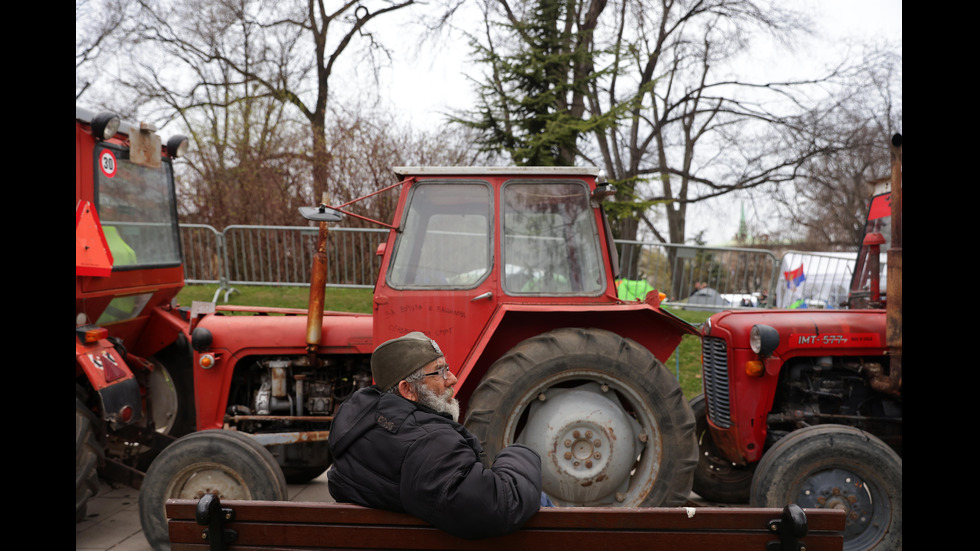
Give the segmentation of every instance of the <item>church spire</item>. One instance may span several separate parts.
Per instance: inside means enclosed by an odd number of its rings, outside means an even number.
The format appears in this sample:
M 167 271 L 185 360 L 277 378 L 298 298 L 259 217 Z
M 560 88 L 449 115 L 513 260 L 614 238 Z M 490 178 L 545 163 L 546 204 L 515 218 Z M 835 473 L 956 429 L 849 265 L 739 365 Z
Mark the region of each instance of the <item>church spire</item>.
M 748 240 L 749 236 L 745 217 L 744 202 L 741 206 L 741 213 L 739 225 L 737 233 L 735 237 L 737 243 L 741 244 L 745 244 Z

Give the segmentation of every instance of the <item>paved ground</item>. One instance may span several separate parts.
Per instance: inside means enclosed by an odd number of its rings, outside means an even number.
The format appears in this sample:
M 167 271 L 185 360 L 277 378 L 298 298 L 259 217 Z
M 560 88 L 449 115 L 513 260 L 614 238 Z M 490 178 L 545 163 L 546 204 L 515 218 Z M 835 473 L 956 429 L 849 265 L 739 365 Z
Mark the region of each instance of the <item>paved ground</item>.
M 97 496 L 89 504 L 87 518 L 76 525 L 76 551 L 152 551 L 142 533 L 138 513 L 138 490 L 127 487 L 113 488 L 104 482 L 102 488 Z M 327 490 L 327 482 L 325 474 L 307 484 L 288 486 L 290 500 L 297 501 L 330 502 L 334 501 Z M 695 494 L 691 494 L 691 505 L 721 505 L 705 502 Z
M 76 551 L 152 551 L 142 533 L 138 513 L 138 490 L 126 487 L 113 488 L 104 482 L 99 494 L 89 503 L 87 518 L 76 525 Z M 306 484 L 288 486 L 290 500 L 315 501 L 333 501 L 327 489 L 327 481 L 325 475 Z

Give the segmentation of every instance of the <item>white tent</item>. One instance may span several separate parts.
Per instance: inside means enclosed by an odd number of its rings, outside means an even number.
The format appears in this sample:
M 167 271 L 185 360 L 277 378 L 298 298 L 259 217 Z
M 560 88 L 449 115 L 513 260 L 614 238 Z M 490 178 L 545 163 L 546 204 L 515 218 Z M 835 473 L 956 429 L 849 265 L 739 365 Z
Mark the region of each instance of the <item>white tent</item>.
M 849 288 L 855 268 L 857 253 L 841 253 L 821 252 L 817 253 L 799 252 L 788 252 L 783 256 L 779 281 L 776 287 L 776 306 L 780 308 L 798 307 L 821 308 L 838 308 L 840 304 L 847 301 Z M 796 285 L 788 281 L 784 274 L 802 268 L 803 279 Z M 886 256 L 883 252 L 880 257 L 881 267 L 881 292 L 885 289 Z

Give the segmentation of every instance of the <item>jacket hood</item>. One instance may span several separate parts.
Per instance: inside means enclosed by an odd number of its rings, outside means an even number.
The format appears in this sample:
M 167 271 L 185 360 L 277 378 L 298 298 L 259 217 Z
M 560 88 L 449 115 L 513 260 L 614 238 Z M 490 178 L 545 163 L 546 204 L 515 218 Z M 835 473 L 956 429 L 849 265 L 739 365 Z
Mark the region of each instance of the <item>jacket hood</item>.
M 331 427 L 328 443 L 331 454 L 336 457 L 342 455 L 356 439 L 372 428 L 376 423 L 375 412 L 383 394 L 376 387 L 372 386 L 358 391 L 342 404 Z

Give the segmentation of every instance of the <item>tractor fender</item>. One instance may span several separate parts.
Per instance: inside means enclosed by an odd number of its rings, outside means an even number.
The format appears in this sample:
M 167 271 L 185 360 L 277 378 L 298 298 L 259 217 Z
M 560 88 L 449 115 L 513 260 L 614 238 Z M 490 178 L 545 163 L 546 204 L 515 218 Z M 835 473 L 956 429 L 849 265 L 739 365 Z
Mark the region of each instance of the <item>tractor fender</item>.
M 661 362 L 666 361 L 685 335 L 699 335 L 697 328 L 678 318 L 645 302 L 631 302 L 615 304 L 586 304 L 557 308 L 553 305 L 513 304 L 502 305 L 497 308 L 456 375 L 459 381 L 456 387 L 458 398 L 464 405 L 491 365 L 498 359 L 524 340 L 559 328 L 574 327 L 604 329 L 635 341 L 651 352 Z

